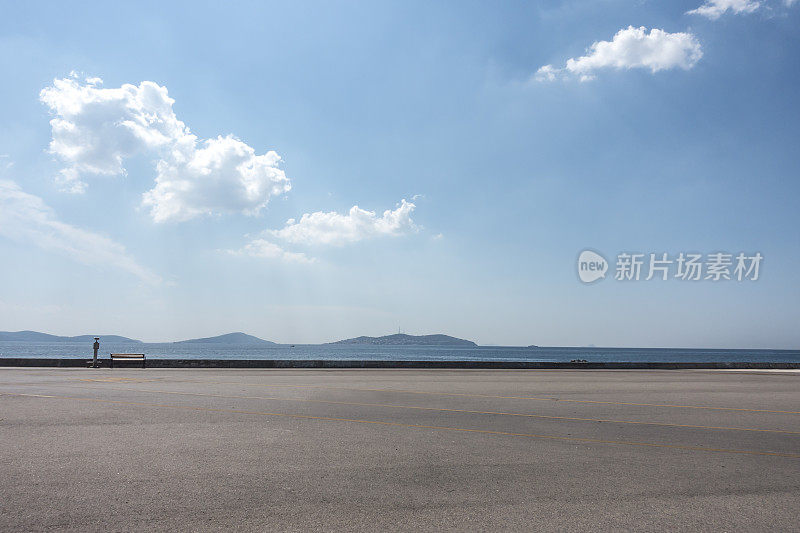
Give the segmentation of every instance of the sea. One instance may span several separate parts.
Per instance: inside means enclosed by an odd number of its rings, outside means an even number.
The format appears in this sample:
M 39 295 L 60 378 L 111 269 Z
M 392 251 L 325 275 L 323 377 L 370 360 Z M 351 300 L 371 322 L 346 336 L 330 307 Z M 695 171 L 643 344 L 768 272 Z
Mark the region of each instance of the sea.
M 578 359 L 595 362 L 800 362 L 800 350 L 723 349 L 641 348 L 557 347 L 518 347 L 486 346 L 471 347 L 368 345 L 254 345 L 191 343 L 143 343 L 105 342 L 101 340 L 100 357 L 107 358 L 109 353 L 145 353 L 148 358 L 189 359 L 252 359 L 275 360 L 413 360 L 436 361 L 508 361 L 567 362 Z M 21 342 L 1 341 L 0 346 L 0 358 L 75 358 L 92 356 L 92 345 L 72 342 Z

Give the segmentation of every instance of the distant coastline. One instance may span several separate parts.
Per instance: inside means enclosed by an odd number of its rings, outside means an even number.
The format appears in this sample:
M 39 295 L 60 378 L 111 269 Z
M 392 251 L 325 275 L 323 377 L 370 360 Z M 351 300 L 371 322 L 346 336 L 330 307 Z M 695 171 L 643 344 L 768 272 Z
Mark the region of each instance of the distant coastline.
M 110 352 L 147 353 L 147 360 L 226 361 L 259 361 L 255 365 L 269 365 L 263 361 L 275 361 L 274 366 L 289 365 L 280 361 L 295 361 L 297 365 L 336 365 L 335 361 L 438 361 L 443 362 L 464 361 L 523 362 L 581 364 L 630 363 L 644 364 L 683 363 L 687 364 L 724 363 L 783 363 L 800 364 L 800 350 L 748 349 L 623 348 L 479 346 L 470 341 L 442 335 L 422 336 L 389 335 L 382 337 L 356 337 L 338 342 L 322 344 L 277 344 L 241 333 L 236 333 L 177 342 L 149 343 L 112 335 L 100 336 L 100 356 L 107 357 Z M 24 359 L 50 360 L 83 359 L 92 355 L 93 335 L 59 336 L 32 332 L 0 333 L 0 362 Z
M 72 343 L 93 342 L 94 337 L 100 337 L 109 342 L 118 342 L 141 343 L 142 341 L 117 335 L 89 335 L 67 336 L 61 336 L 27 330 L 23 331 L 11 332 L 0 332 L 0 341 L 11 342 L 67 342 Z
M 367 345 L 396 346 L 430 346 L 477 347 L 478 345 L 471 341 L 442 334 L 420 335 L 393 334 L 379 337 L 363 336 L 325 343 L 317 344 L 321 346 L 330 345 Z M 118 335 L 94 335 L 60 336 L 27 330 L 14 332 L 0 332 L 0 341 L 41 343 L 42 342 L 93 342 L 94 337 L 100 337 L 102 342 L 115 342 L 142 343 L 142 341 Z M 265 346 L 269 345 L 282 346 L 280 344 L 241 332 L 233 332 L 216 336 L 176 341 L 172 344 L 204 344 Z

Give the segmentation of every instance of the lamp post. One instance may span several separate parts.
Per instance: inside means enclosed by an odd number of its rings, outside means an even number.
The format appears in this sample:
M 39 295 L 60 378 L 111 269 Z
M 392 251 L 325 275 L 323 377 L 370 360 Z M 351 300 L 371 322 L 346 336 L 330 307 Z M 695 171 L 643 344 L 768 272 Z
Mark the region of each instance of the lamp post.
M 93 357 L 93 368 L 97 368 L 97 361 L 99 346 L 99 337 L 94 337 L 93 350 L 94 354 Z

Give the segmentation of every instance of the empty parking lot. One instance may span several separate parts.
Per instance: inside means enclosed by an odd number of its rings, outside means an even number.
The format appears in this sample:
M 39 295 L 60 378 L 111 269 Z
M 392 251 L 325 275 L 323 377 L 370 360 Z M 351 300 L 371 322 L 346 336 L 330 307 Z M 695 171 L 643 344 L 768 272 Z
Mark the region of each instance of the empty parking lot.
M 213 530 L 446 529 L 581 530 L 603 528 L 650 530 L 796 529 L 800 483 L 800 374 L 787 372 L 652 371 L 310 370 L 68 369 L 4 368 L 0 370 L 0 475 L 0 530 Z

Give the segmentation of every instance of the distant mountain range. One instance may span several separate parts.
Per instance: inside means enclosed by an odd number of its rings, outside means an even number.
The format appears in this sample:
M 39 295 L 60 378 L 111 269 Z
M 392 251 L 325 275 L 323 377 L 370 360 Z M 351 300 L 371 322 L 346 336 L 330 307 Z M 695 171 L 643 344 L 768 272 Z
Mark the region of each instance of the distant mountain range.
M 33 331 L 20 331 L 16 332 L 0 332 L 0 341 L 33 342 L 93 342 L 94 337 L 101 337 L 104 341 L 117 342 L 139 343 L 142 341 L 116 335 L 90 335 L 68 336 L 59 336 Z
M 442 334 L 424 335 L 393 334 L 379 337 L 362 336 L 329 343 L 325 344 L 349 344 L 372 345 L 416 345 L 439 346 L 478 346 L 474 342 Z
M 192 339 L 176 342 L 175 344 L 191 343 L 208 344 L 228 344 L 251 345 L 274 345 L 277 343 L 261 339 L 257 337 L 240 332 L 232 333 L 211 337 Z
M 324 344 L 333 345 L 345 344 L 360 345 L 396 345 L 459 346 L 478 346 L 474 342 L 442 334 L 422 335 L 393 334 L 379 337 L 362 336 Z M 114 342 L 139 343 L 143 341 L 116 335 L 97 335 L 59 336 L 33 331 L 21 331 L 17 332 L 0 332 L 0 341 L 33 342 L 59 342 L 92 343 L 95 337 L 100 337 L 102 342 Z M 178 341 L 173 344 L 193 343 L 198 344 L 258 345 L 276 345 L 276 343 L 240 332 L 235 332 L 216 336 Z

